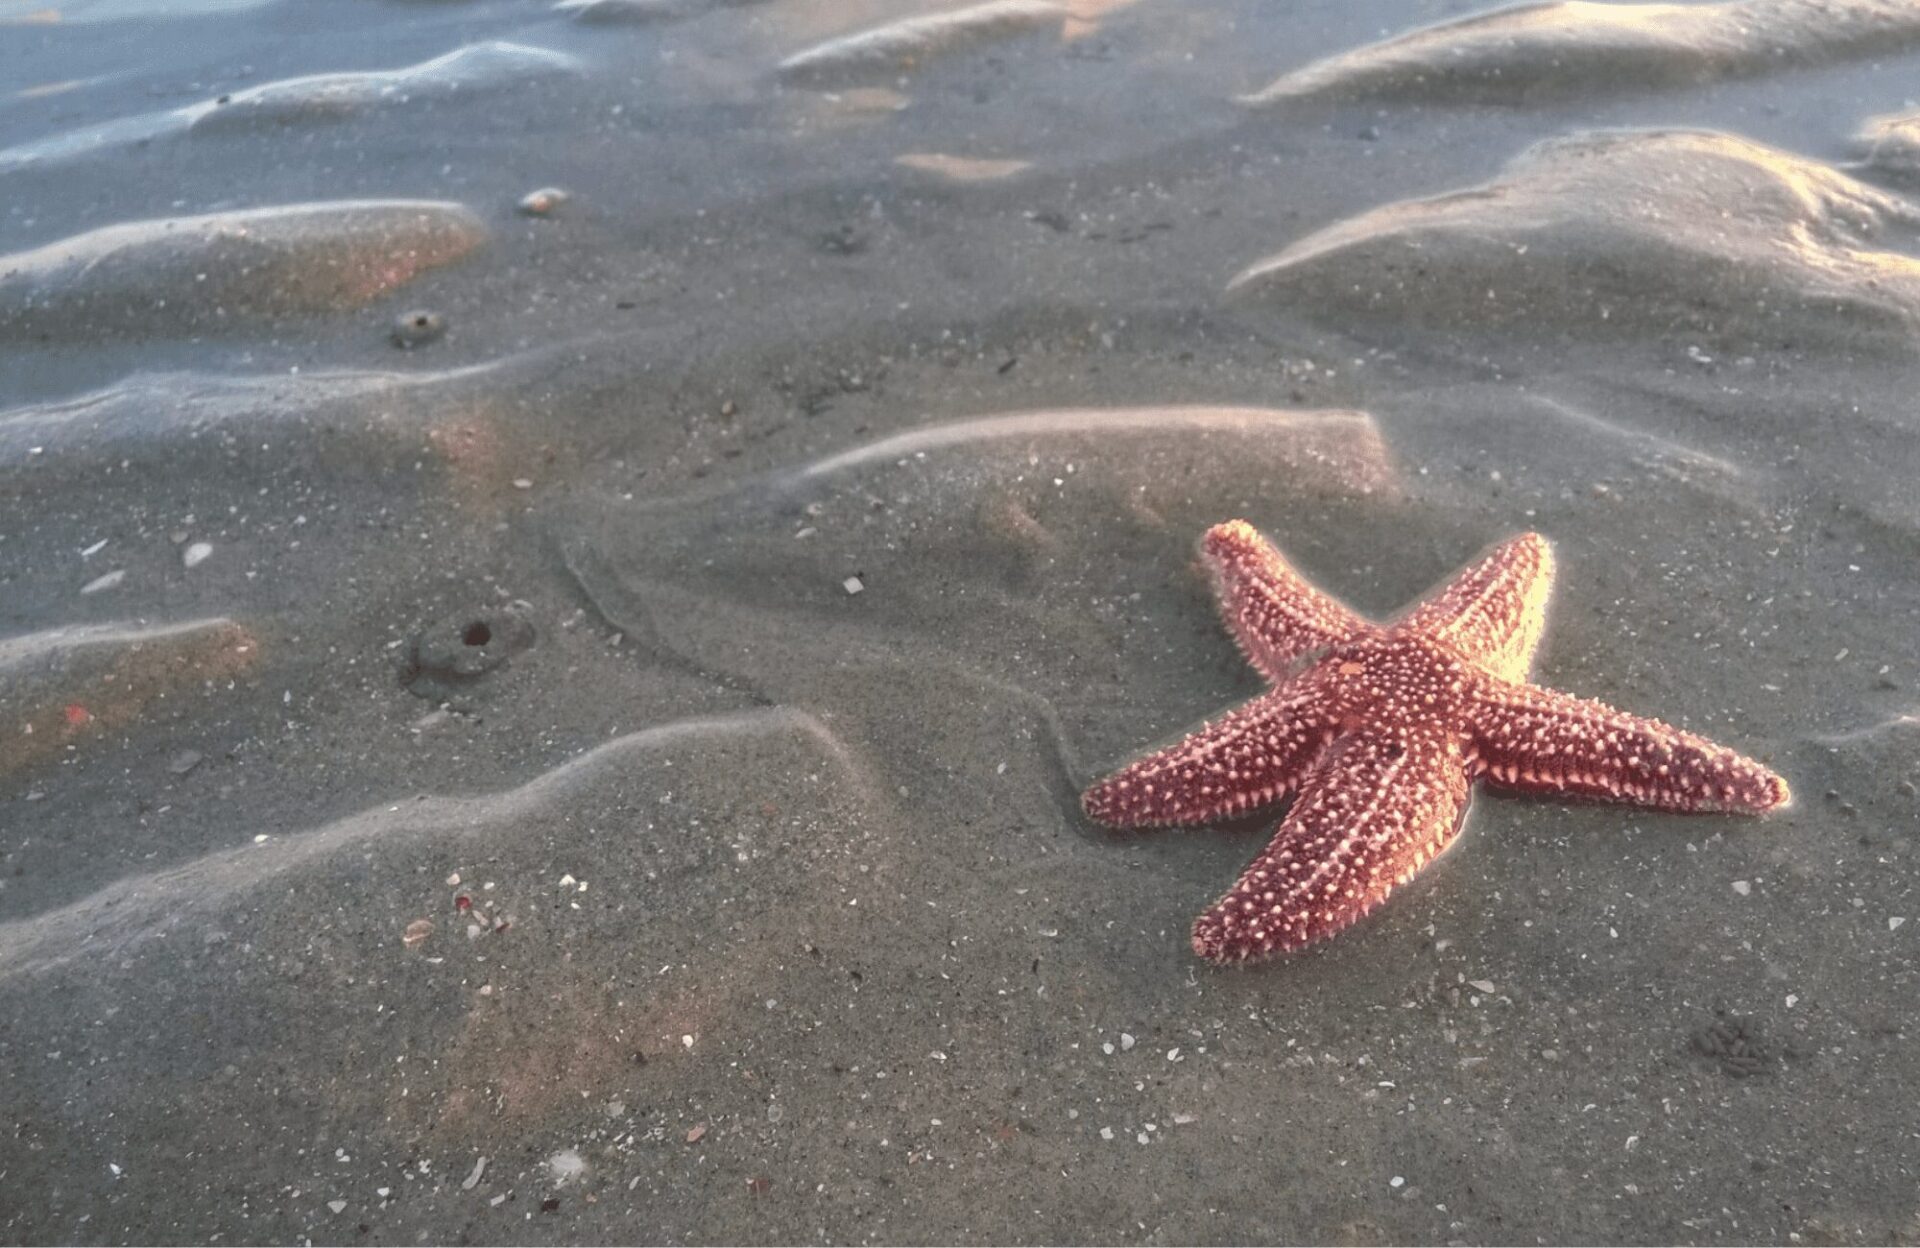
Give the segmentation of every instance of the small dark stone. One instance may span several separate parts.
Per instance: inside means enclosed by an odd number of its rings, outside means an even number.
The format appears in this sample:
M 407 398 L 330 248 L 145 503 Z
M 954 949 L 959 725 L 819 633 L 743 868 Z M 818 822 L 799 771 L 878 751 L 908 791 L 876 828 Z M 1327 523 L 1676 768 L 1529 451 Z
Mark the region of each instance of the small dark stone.
M 542 1213 L 551 1213 L 558 1210 L 561 1202 L 559 1198 L 555 1197 L 550 1197 L 542 1200 L 540 1207 Z
M 1369 125 L 1360 131 L 1358 137 L 1364 141 L 1376 141 L 1380 139 L 1381 135 L 1381 131 L 1377 126 Z

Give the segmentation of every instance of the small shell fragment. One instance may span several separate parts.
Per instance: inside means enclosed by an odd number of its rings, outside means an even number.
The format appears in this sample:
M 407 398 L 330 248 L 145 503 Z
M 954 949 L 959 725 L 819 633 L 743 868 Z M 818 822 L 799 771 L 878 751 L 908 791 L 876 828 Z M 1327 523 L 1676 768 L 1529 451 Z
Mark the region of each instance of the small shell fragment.
M 570 193 L 562 188 L 554 187 L 545 187 L 529 193 L 518 202 L 518 209 L 524 216 L 547 217 L 571 198 Z

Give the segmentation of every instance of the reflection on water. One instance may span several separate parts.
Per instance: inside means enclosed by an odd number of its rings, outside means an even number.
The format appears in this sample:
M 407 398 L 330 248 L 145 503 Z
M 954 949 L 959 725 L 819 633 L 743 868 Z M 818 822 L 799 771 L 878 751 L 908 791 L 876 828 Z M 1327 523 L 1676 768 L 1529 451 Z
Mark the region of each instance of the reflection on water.
M 0 59 L 0 1077 L 15 1094 L 0 1149 L 5 1239 L 729 1240 L 1886 1240 L 1911 1238 L 1910 996 L 1920 481 L 1910 363 L 1920 312 L 1912 175 L 1913 6 L 1873 0 L 1538 5 L 1474 16 L 1411 0 L 1277 6 L 1262 0 L 270 0 L 262 4 L 4 1 Z M 1542 802 L 1477 803 L 1447 860 L 1325 950 L 1232 976 L 1195 966 L 1185 932 L 1264 827 L 1110 835 L 1081 818 L 1076 795 L 1094 774 L 1258 689 L 1214 623 L 1193 542 L 1236 515 L 1273 536 L 1314 583 L 1379 616 L 1505 535 L 1546 533 L 1563 569 L 1538 676 L 1749 748 L 1808 796 L 1784 816 L 1717 823 Z M 1765 1061 L 1726 1060 L 1727 1037 L 1766 1035 Z

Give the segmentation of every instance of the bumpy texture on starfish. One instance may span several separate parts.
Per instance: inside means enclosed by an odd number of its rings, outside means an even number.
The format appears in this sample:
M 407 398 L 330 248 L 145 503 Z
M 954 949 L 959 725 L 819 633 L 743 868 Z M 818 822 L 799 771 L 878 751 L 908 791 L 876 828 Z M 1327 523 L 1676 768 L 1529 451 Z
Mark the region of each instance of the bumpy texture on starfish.
M 1475 779 L 1513 791 L 1625 802 L 1672 811 L 1764 812 L 1791 800 L 1785 780 L 1748 758 L 1669 725 L 1528 683 L 1554 575 L 1552 547 L 1537 533 L 1515 537 L 1385 627 L 1369 622 L 1306 583 L 1250 524 L 1234 520 L 1209 530 L 1202 546 L 1227 628 L 1273 689 L 1174 745 L 1140 760 L 1089 789 L 1082 800 L 1090 817 L 1116 828 L 1206 823 L 1299 795 L 1265 850 L 1193 928 L 1193 950 L 1214 962 L 1238 962 L 1289 951 L 1334 934 L 1375 907 L 1453 842 Z

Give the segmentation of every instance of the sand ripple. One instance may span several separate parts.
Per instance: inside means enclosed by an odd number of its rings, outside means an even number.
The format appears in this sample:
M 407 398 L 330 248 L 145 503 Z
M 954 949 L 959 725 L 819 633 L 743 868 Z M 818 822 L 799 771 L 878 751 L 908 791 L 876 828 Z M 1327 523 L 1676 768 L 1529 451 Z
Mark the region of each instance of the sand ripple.
M 429 270 L 458 260 L 479 246 L 488 234 L 478 217 L 460 204 L 436 201 L 368 200 L 309 203 L 189 217 L 140 221 L 106 227 L 25 252 L 0 257 L 0 337 L 49 337 L 106 332 L 184 334 L 241 329 L 261 318 L 339 311 L 362 306 Z
M 824 86 L 888 78 L 920 66 L 932 58 L 987 43 L 1050 29 L 1058 31 L 1071 14 L 1066 7 L 1045 0 L 993 0 L 968 7 L 896 21 L 827 41 L 793 54 L 779 64 L 782 80 L 809 86 Z
M 1682 86 L 1837 60 L 1882 54 L 1920 41 L 1920 7 L 1900 0 L 1749 0 L 1703 5 L 1596 3 L 1566 0 L 1503 9 L 1423 29 L 1321 60 L 1287 74 L 1245 100 L 1250 104 L 1354 96 L 1412 99 L 1518 102 L 1549 96 Z
M 469 92 L 492 89 L 533 78 L 577 71 L 580 62 L 565 54 L 497 39 L 469 45 L 424 62 L 392 70 L 314 74 L 274 81 L 186 107 L 138 115 L 56 135 L 0 151 L 0 174 L 32 165 L 71 160 L 168 137 L 239 132 L 269 127 L 317 124 L 362 116 L 378 109 L 453 98 Z
M 1920 108 L 1869 119 L 1857 134 L 1856 141 L 1865 170 L 1875 175 L 1904 182 L 1920 181 Z
M 1894 246 L 1912 246 L 1920 217 L 1914 205 L 1812 160 L 1714 131 L 1593 132 L 1535 146 L 1487 185 L 1451 194 L 1388 205 L 1316 232 L 1242 272 L 1229 288 L 1250 299 L 1285 304 L 1312 315 L 1460 330 L 1650 337 L 1682 331 L 1740 341 L 1820 339 L 1860 346 L 1904 344 L 1920 323 L 1920 259 Z

